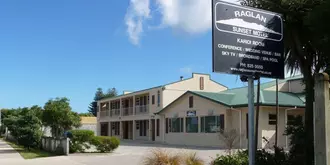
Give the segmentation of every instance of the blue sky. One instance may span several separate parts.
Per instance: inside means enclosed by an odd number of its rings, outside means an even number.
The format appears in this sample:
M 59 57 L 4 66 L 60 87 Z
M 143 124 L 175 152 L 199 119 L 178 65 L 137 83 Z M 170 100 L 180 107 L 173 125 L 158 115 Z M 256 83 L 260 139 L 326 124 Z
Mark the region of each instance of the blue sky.
M 93 99 L 96 88 L 101 87 L 105 89 L 115 87 L 121 92 L 125 90 L 138 90 L 167 83 L 178 80 L 181 75 L 187 78 L 191 76 L 191 72 L 210 73 L 213 79 L 231 88 L 246 85 L 241 82 L 238 76 L 211 73 L 211 40 L 209 3 L 202 0 L 191 0 L 182 8 L 183 0 L 159 0 L 155 1 L 143 0 L 110 0 L 100 0 L 96 1 L 84 0 L 58 0 L 54 1 L 36 0 L 1 0 L 0 5 L 0 108 L 12 108 L 36 105 L 43 106 L 48 99 L 59 97 L 68 97 L 71 101 L 72 109 L 78 112 L 86 112 L 88 105 Z

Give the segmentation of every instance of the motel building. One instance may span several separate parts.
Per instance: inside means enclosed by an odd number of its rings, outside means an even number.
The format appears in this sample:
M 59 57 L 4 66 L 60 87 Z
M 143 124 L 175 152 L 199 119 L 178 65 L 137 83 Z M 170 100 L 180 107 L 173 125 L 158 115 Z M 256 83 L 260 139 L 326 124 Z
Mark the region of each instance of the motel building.
M 115 136 L 121 139 L 137 141 L 148 141 L 158 143 L 178 145 L 213 147 L 225 148 L 224 142 L 219 133 L 220 130 L 236 130 L 238 137 L 236 148 L 247 148 L 248 138 L 248 112 L 247 87 L 229 89 L 225 86 L 211 79 L 209 74 L 205 74 L 193 73 L 191 78 L 185 79 L 181 79 L 176 82 L 130 93 L 126 92 L 122 95 L 111 98 L 104 98 L 98 102 L 97 125 L 97 135 L 106 136 Z M 304 88 L 301 75 L 283 80 L 279 80 L 279 102 L 278 125 L 278 146 L 286 148 L 289 144 L 289 140 L 287 136 L 283 135 L 287 123 L 295 117 L 303 117 L 305 102 L 303 92 Z M 275 81 L 265 83 L 260 85 L 260 102 L 258 144 L 258 148 L 265 148 L 273 146 L 275 141 L 276 113 L 276 86 Z M 255 86 L 255 102 L 257 92 Z

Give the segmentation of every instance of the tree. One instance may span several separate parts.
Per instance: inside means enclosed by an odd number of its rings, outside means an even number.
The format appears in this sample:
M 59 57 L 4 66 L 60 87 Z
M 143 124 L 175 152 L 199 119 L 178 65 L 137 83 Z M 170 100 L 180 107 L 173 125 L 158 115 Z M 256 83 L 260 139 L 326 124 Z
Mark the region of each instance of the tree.
M 17 142 L 25 147 L 29 149 L 38 147 L 41 141 L 42 133 L 41 129 L 42 125 L 41 120 L 38 118 L 37 113 L 37 112 L 32 110 L 28 110 L 27 112 L 19 116 L 16 122 L 17 126 L 17 127 L 15 131 L 17 132 L 16 135 Z
M 74 127 L 78 127 L 81 125 L 80 122 L 80 117 L 77 112 L 72 112 L 72 110 L 69 103 L 69 99 L 65 98 L 60 98 L 52 99 L 47 102 L 44 107 L 44 111 L 42 116 L 43 122 L 45 125 L 50 127 L 53 136 L 56 137 L 63 135 L 64 131 L 70 130 Z
M 320 20 L 321 17 L 311 17 L 316 13 L 318 13 L 319 8 L 323 8 L 323 11 L 329 11 L 329 8 L 321 7 L 326 3 L 330 3 L 323 0 L 272 0 L 274 1 L 266 0 L 241 0 L 242 5 L 245 5 L 263 9 L 283 14 L 284 26 L 284 39 L 286 60 L 286 64 L 292 73 L 297 70 L 301 71 L 304 77 L 305 90 L 306 94 L 305 117 L 305 146 L 304 150 L 306 159 L 305 163 L 309 165 L 313 164 L 314 157 L 313 136 L 313 121 L 314 83 L 314 75 L 325 69 L 329 63 L 329 54 L 324 47 L 328 47 L 329 43 L 329 38 L 317 33 L 323 25 L 324 20 Z M 311 26 L 310 22 L 314 22 L 317 24 Z
M 117 94 L 118 94 L 116 89 L 115 88 L 109 89 L 108 89 L 107 93 L 103 93 L 103 92 L 102 88 L 97 88 L 97 90 L 94 97 L 94 101 L 90 103 L 89 107 L 88 108 L 88 112 L 89 112 L 95 116 L 97 116 L 97 101 L 98 101 L 104 98 L 109 98 L 117 96 Z
M 40 119 L 38 117 L 38 111 L 28 108 L 23 108 L 19 110 L 21 111 L 17 111 L 17 114 L 8 116 L 4 119 L 4 123 L 8 128 L 11 134 L 16 140 L 18 144 L 22 145 L 28 149 L 37 147 L 39 146 L 42 134 L 41 127 L 42 127 L 42 123 Z
M 94 115 L 92 116 L 97 116 L 97 103 L 98 102 L 94 101 L 90 103 L 88 111 L 90 113 Z
M 118 93 L 117 92 L 116 88 L 111 88 L 113 89 L 108 89 L 107 93 L 104 95 L 104 97 L 109 98 L 117 96 Z
M 237 145 L 239 138 L 241 138 L 239 133 L 235 130 L 237 129 L 231 129 L 229 130 L 221 130 L 219 136 L 220 134 L 220 139 L 224 141 L 225 142 L 226 152 L 230 155 L 232 154 L 232 150 L 235 146 L 236 145 Z
M 97 88 L 97 90 L 94 97 L 94 101 L 97 101 L 103 98 L 105 95 L 103 92 L 102 88 Z

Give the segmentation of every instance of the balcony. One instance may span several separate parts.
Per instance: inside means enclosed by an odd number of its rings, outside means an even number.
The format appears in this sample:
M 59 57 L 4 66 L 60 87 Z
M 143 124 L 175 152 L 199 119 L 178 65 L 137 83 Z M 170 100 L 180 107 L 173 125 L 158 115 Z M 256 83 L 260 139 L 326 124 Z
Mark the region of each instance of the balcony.
M 142 105 L 140 106 L 135 106 L 135 113 L 136 115 L 147 114 L 149 113 L 149 105 Z
M 125 107 L 127 108 L 123 108 L 123 116 L 128 116 L 133 115 L 133 107 Z
M 111 116 L 110 115 L 110 111 L 108 110 L 102 110 L 104 111 L 100 111 L 100 118 L 103 118 Z
M 110 112 L 110 117 L 116 117 L 120 116 L 120 109 L 112 109 Z

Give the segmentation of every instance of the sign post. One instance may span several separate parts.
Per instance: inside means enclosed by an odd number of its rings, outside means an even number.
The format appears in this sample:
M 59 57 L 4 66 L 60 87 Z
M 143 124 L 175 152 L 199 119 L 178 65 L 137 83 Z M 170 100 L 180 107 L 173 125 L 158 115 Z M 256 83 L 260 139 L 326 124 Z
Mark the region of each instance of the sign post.
M 280 14 L 267 11 L 220 1 L 222 0 L 212 0 L 212 62 L 213 72 L 217 72 L 240 75 L 246 78 L 240 78 L 248 82 L 248 120 L 249 158 L 249 165 L 255 165 L 254 135 L 254 78 L 259 77 L 275 78 L 284 79 L 284 56 L 283 33 L 283 22 Z
M 254 138 L 255 133 L 254 128 L 255 124 L 254 119 L 254 78 L 251 76 L 249 76 L 248 79 L 248 122 L 249 120 L 248 126 L 249 130 L 248 135 L 248 145 L 249 151 L 248 149 L 249 159 L 249 165 L 255 165 L 255 148 L 254 142 L 255 136 Z

